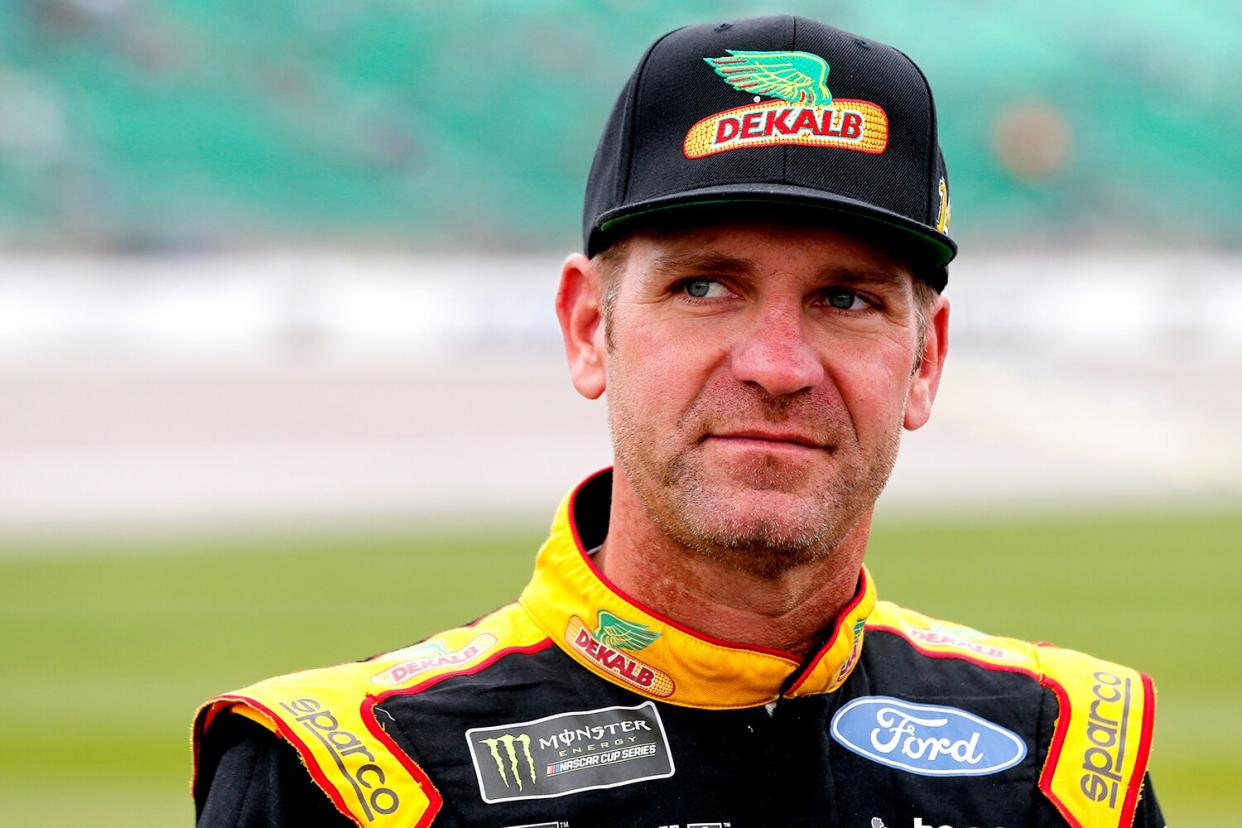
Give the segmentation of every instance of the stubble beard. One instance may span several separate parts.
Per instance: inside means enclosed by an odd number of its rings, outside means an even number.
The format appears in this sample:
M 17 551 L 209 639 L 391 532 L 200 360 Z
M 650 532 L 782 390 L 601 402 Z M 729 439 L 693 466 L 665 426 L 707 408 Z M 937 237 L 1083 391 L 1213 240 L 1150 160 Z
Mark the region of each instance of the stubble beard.
M 652 522 L 665 536 L 691 552 L 767 579 L 789 570 L 831 556 L 877 499 L 892 472 L 900 440 L 899 423 L 889 430 L 868 457 L 847 415 L 808 398 L 773 399 L 758 390 L 752 400 L 726 400 L 700 395 L 668 434 L 657 433 L 630 409 L 624 394 L 610 393 L 609 416 L 616 460 Z M 808 490 L 809 471 L 772 457 L 756 457 L 737 469 L 746 490 L 773 493 L 799 503 L 793 508 L 749 509 L 725 492 L 719 475 L 712 478 L 702 446 L 702 437 L 711 432 L 713 424 L 735 423 L 739 411 L 759 411 L 766 422 L 817 423 L 830 442 L 831 466 L 827 481 Z

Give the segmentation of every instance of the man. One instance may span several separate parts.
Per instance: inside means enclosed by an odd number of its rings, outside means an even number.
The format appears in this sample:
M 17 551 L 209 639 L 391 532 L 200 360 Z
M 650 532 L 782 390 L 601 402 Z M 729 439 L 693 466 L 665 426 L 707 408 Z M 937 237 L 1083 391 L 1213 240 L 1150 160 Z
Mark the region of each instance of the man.
M 201 825 L 604 826 L 1095 826 L 1164 825 L 1145 775 L 1155 706 L 1152 682 L 1133 670 L 1069 651 L 990 636 L 881 602 L 862 563 L 875 502 L 895 462 L 900 432 L 927 422 L 947 351 L 949 303 L 941 294 L 955 247 L 947 235 L 949 195 L 930 91 L 910 59 L 889 47 L 803 18 L 776 17 L 686 28 L 663 37 L 646 53 L 617 102 L 590 173 L 585 210 L 585 253 L 566 260 L 556 304 L 575 388 L 589 399 L 608 393 L 617 469 L 590 477 L 564 500 L 521 599 L 472 624 L 364 662 L 276 678 L 208 702 L 196 721 L 196 797 Z

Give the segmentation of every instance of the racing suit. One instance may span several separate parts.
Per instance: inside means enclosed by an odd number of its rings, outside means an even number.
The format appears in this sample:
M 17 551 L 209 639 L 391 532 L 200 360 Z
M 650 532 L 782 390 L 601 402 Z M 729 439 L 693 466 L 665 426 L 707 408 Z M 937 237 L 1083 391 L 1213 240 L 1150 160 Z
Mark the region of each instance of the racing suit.
M 531 581 L 517 602 L 465 626 L 366 661 L 278 677 L 208 701 L 195 720 L 195 793 L 200 826 L 292 824 L 517 828 L 847 826 L 866 828 L 993 828 L 1021 826 L 1164 826 L 1146 775 L 1156 698 L 1150 679 L 1136 671 L 1075 652 L 987 635 L 876 600 L 872 579 L 863 569 L 856 594 L 812 658 L 725 642 L 691 631 L 630 599 L 596 570 L 586 552 L 605 540 L 611 480 L 606 471 L 582 483 L 561 505 Z

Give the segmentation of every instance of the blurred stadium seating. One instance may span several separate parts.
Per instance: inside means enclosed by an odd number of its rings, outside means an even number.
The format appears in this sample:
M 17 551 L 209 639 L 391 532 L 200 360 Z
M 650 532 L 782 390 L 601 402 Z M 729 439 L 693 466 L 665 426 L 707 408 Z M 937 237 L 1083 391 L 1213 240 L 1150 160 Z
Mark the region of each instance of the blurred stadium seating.
M 764 4 L 731 2 L 471 3 L 293 0 L 248 4 L 225 0 L 7 0 L 0 15 L 0 240 L 10 246 L 196 250 L 285 240 L 393 245 L 420 249 L 533 250 L 573 245 L 581 188 L 599 127 L 622 79 L 653 34 L 686 22 L 753 13 Z M 1066 245 L 1098 242 L 1237 245 L 1242 239 L 1242 6 L 1223 0 L 1013 4 L 881 2 L 824 4 L 792 0 L 781 8 L 832 17 L 839 26 L 902 45 L 934 78 L 959 234 L 969 242 Z
M 496 495 L 513 506 L 546 502 L 584 461 L 607 461 L 599 411 L 568 399 L 547 304 L 559 250 L 576 248 L 580 194 L 599 126 L 623 77 L 652 35 L 685 22 L 764 11 L 755 3 L 478 3 L 178 0 L 11 0 L 0 15 L 0 390 L 12 404 L 0 416 L 0 526 L 122 516 L 178 515 L 299 511 L 435 508 L 465 496 L 489 452 L 458 465 L 458 484 L 417 474 L 378 476 L 364 457 L 421 456 L 425 446 L 457 445 L 455 426 L 498 439 L 479 422 L 435 419 L 419 401 L 450 387 L 479 389 L 523 375 L 522 398 L 536 411 L 550 395 L 564 395 L 565 466 L 547 465 L 545 486 L 514 484 Z M 1225 2 L 1093 4 L 1062 1 L 1004 7 L 973 2 L 925 3 L 837 3 L 833 22 L 904 46 L 934 78 L 962 256 L 954 267 L 955 351 L 933 437 L 914 436 L 892 491 L 906 500 L 1040 492 L 1228 497 L 1237 494 L 1238 392 L 1218 378 L 1242 363 L 1242 93 L 1242 8 Z M 333 401 L 360 385 L 404 411 L 382 446 L 355 426 L 360 414 Z M 510 459 L 527 468 L 540 440 L 508 439 Z M 956 458 L 953 486 L 935 478 L 944 455 Z M 1135 449 L 1134 436 L 1155 433 L 1160 451 Z M 783 8 L 822 15 L 822 4 L 797 1 Z

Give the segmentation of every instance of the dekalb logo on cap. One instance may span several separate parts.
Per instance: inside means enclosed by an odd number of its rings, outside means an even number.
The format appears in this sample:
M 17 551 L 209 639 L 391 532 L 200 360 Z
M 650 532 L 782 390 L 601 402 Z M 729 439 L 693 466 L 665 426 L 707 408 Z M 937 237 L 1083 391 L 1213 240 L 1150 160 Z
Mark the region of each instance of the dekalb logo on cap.
M 699 121 L 690 128 L 683 142 L 683 153 L 690 160 L 742 148 L 781 145 L 799 145 L 840 148 L 876 154 L 886 150 L 888 139 L 888 121 L 886 112 L 875 103 L 858 100 L 834 100 L 826 84 L 829 66 L 821 57 L 807 52 L 760 52 L 727 50 L 727 56 L 703 59 L 734 89 L 754 96 L 755 103 L 717 113 Z M 761 101 L 763 95 L 777 100 Z

